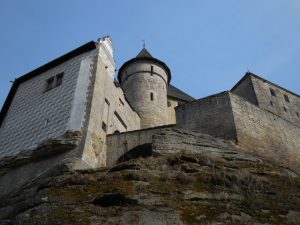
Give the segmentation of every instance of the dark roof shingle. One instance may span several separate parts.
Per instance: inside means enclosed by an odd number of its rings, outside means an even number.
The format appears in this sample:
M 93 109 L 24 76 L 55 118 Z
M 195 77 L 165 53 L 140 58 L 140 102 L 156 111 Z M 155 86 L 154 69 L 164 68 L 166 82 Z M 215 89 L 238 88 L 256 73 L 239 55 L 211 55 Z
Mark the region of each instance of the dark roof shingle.
M 192 97 L 179 89 L 174 86 L 170 84 L 168 87 L 167 93 L 168 97 L 169 97 L 179 100 L 186 102 L 189 102 L 194 100 L 196 99 Z

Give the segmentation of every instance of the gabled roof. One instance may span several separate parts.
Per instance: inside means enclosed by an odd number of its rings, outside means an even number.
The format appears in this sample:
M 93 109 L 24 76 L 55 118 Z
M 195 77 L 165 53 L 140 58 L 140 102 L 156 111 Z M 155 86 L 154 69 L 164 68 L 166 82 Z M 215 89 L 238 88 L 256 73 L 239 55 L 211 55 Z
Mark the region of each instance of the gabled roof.
M 44 72 L 61 64 L 79 55 L 97 48 L 97 43 L 93 41 L 91 41 L 70 52 L 52 61 L 18 78 L 14 81 L 12 86 L 1 110 L 0 115 L 0 127 L 10 106 L 19 85 L 24 82 L 30 79 L 39 75 Z
M 146 57 L 153 58 L 151 54 L 150 54 L 146 48 L 143 48 L 136 57 L 137 58 Z
M 251 72 L 246 72 L 244 76 L 237 82 L 231 90 L 232 91 L 240 85 L 247 77 L 251 77 L 251 76 L 257 79 L 262 80 L 262 81 L 270 84 L 291 94 L 298 97 L 299 99 L 300 97 L 298 94 L 297 94 L 280 86 L 269 81 Z
M 192 97 L 179 89 L 174 86 L 170 84 L 168 87 L 167 93 L 168 97 L 178 100 L 180 100 L 186 102 L 190 102 L 196 99 Z

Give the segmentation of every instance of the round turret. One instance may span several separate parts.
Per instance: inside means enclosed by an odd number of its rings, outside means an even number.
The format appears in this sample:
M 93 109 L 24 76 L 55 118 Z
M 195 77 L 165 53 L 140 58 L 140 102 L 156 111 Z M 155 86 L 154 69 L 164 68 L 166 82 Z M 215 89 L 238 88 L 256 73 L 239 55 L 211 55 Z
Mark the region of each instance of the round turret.
M 145 128 L 159 126 L 167 124 L 167 93 L 168 87 L 171 77 L 171 73 L 166 64 L 155 58 L 154 59 L 144 47 L 136 57 L 123 64 L 118 73 L 118 79 L 121 86 L 125 93 L 127 99 L 137 113 L 138 113 L 140 117 L 141 129 Z

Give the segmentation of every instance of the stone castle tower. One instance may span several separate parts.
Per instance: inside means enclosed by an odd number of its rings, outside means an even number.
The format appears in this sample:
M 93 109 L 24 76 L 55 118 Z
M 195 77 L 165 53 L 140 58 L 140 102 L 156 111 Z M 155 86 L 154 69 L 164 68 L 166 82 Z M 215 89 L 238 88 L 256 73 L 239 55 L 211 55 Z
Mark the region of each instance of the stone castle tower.
M 168 117 L 167 112 L 167 92 L 171 76 L 170 70 L 166 64 L 159 60 L 151 56 L 151 55 L 144 47 L 136 57 L 124 63 L 120 70 L 119 69 L 118 79 L 121 86 L 124 91 L 128 101 L 139 115 L 141 128 L 146 128 L 165 125 Z

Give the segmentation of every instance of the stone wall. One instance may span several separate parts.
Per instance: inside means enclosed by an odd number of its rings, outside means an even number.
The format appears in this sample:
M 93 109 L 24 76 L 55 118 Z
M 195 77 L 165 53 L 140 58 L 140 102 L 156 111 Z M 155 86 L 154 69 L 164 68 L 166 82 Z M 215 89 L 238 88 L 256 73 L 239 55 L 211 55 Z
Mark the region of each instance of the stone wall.
M 55 67 L 39 75 L 20 84 L 0 129 L 0 158 L 9 155 L 15 155 L 24 150 L 37 147 L 37 144 L 44 140 L 62 135 L 70 128 L 68 122 L 71 118 L 71 112 L 73 108 L 73 103 L 77 82 L 82 60 L 89 57 L 94 52 L 88 52 L 75 57 L 70 60 Z M 46 92 L 46 80 L 62 72 L 64 73 L 62 83 L 61 85 Z M 80 120 L 77 124 L 81 124 Z
M 208 134 L 217 137 L 234 140 L 236 139 L 236 135 L 233 117 L 229 95 L 229 92 L 224 92 L 214 95 L 176 107 L 176 113 L 177 127 L 190 130 Z
M 300 97 L 295 95 L 288 91 L 260 78 L 252 77 L 252 81 L 257 98 L 259 107 L 263 109 L 271 112 L 295 124 L 300 127 Z M 271 95 L 270 89 L 274 90 L 275 96 Z M 284 96 L 287 96 L 288 100 L 286 100 Z
M 168 98 L 167 105 L 168 106 L 167 109 L 167 123 L 165 124 L 176 124 L 176 116 L 175 109 L 178 105 L 178 101 L 174 100 L 175 99 Z
M 170 127 L 172 127 L 175 125 L 168 125 L 170 126 L 165 126 L 134 131 L 119 134 L 109 135 L 107 137 L 107 166 L 111 166 L 115 164 L 121 156 L 128 152 L 134 148 L 145 144 L 152 144 L 153 139 L 153 135 L 156 134 L 161 131 Z
M 219 137 L 234 141 L 246 151 L 254 153 L 271 160 L 274 160 L 288 166 L 296 171 L 300 171 L 300 128 L 288 121 L 274 114 L 260 108 L 241 97 L 229 92 L 222 93 L 198 100 L 176 108 L 177 118 L 177 127 L 182 128 L 212 135 L 212 136 Z
M 233 112 L 237 135 L 238 143 L 242 148 L 250 151 L 269 159 L 275 160 L 284 164 L 298 172 L 300 171 L 300 128 L 274 114 L 268 112 L 259 108 L 236 95 L 230 93 L 230 98 Z
M 87 102 L 86 101 L 88 114 L 86 119 L 84 143 L 82 147 L 83 152 L 82 154 L 82 158 L 86 163 L 92 167 L 102 167 L 106 166 L 107 149 L 106 148 L 106 135 L 116 132 L 122 132 L 139 129 L 140 127 L 140 119 L 138 115 L 131 107 L 125 98 L 123 91 L 114 80 L 115 65 L 105 63 L 112 62 L 108 59 L 112 58 L 110 51 L 104 51 L 100 44 L 98 56 L 97 56 L 91 84 L 89 88 L 89 98 Z

